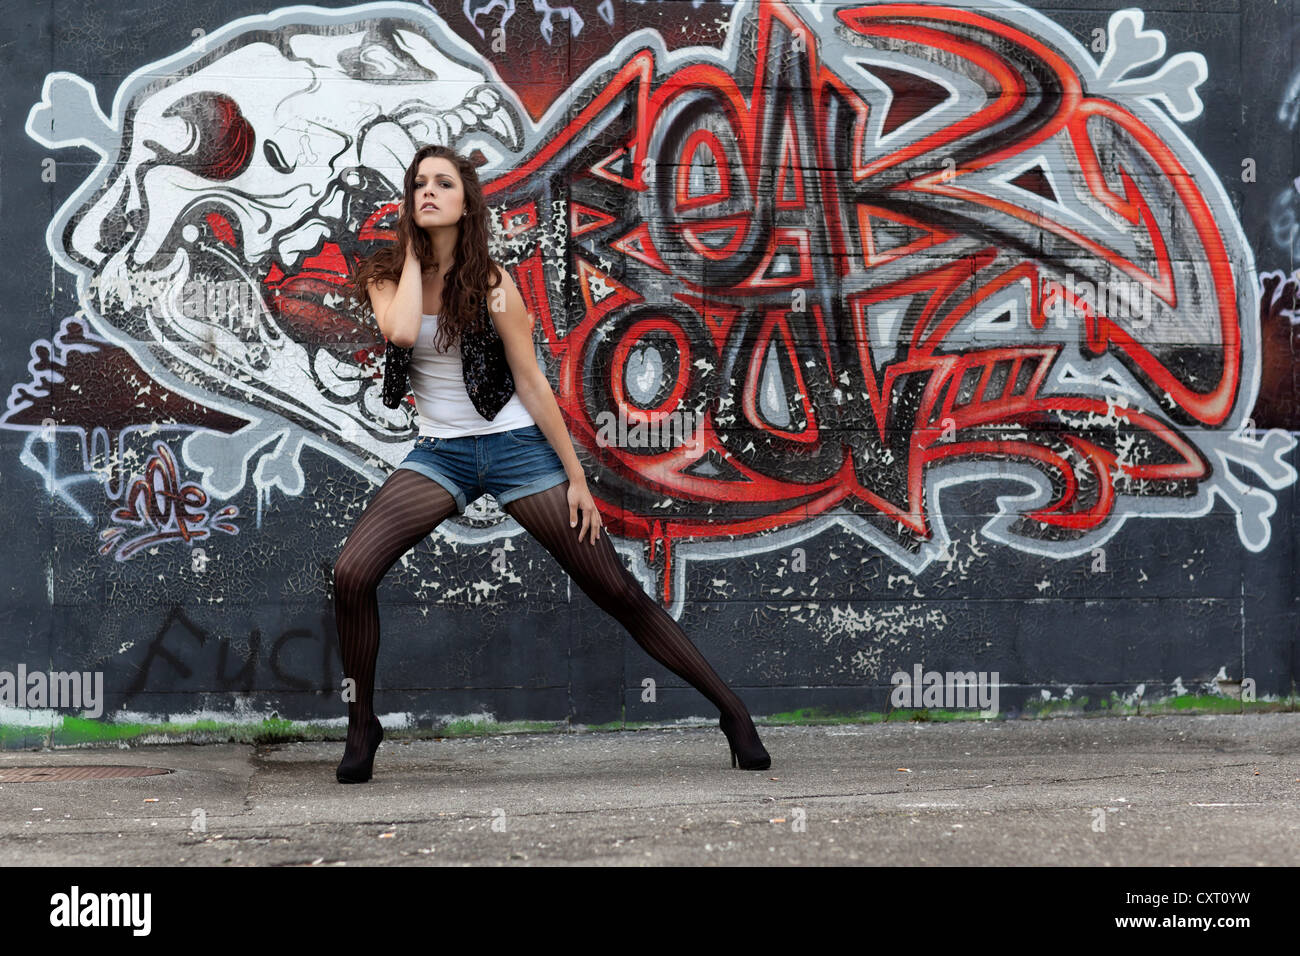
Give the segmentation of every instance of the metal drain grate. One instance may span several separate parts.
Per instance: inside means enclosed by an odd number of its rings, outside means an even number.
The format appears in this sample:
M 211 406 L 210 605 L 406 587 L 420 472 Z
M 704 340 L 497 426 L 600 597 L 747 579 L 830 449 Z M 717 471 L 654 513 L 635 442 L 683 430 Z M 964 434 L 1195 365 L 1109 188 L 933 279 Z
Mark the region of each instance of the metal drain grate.
M 0 783 L 50 782 L 137 777 L 172 773 L 170 769 L 138 766 L 91 766 L 32 767 L 18 767 L 0 768 Z

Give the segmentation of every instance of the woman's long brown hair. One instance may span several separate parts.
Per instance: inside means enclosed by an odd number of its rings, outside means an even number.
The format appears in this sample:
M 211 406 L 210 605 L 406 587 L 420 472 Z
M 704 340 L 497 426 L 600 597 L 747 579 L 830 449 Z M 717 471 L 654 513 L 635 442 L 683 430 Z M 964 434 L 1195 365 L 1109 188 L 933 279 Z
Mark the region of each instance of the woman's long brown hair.
M 359 262 L 352 278 L 353 295 L 371 312 L 367 283 L 381 279 L 399 283 L 408 237 L 425 271 L 439 268 L 428 233 L 413 222 L 415 183 L 421 161 L 429 157 L 442 157 L 454 164 L 462 181 L 466 212 L 460 223 L 452 264 L 444 280 L 441 309 L 435 346 L 441 351 L 458 342 L 462 331 L 477 326 L 481 319 L 480 306 L 489 289 L 501 281 L 501 270 L 490 258 L 488 247 L 488 213 L 476 169 L 470 161 L 445 145 L 424 145 L 417 150 L 405 173 L 403 188 L 404 201 L 396 229 L 398 240 Z

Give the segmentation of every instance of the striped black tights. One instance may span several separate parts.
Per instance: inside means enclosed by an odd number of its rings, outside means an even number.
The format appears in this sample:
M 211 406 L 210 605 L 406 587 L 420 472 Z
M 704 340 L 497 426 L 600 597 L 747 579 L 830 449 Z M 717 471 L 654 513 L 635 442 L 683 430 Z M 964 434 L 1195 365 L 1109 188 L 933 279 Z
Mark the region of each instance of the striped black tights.
M 336 562 L 334 572 L 336 626 L 345 677 L 355 679 L 355 700 L 348 703 L 349 726 L 343 764 L 364 764 L 376 745 L 373 735 L 380 732 L 374 712 L 373 691 L 379 636 L 377 586 L 390 567 L 456 509 L 449 491 L 411 469 L 394 470 L 358 520 Z M 580 541 L 581 514 L 577 528 L 569 526 L 568 481 L 507 504 L 504 509 L 557 559 L 574 581 L 598 606 L 619 621 L 650 656 L 697 689 L 712 703 L 737 734 L 737 747 L 762 748 L 745 705 L 716 673 L 670 615 L 645 592 L 619 558 L 604 529 L 594 546 L 587 537 Z

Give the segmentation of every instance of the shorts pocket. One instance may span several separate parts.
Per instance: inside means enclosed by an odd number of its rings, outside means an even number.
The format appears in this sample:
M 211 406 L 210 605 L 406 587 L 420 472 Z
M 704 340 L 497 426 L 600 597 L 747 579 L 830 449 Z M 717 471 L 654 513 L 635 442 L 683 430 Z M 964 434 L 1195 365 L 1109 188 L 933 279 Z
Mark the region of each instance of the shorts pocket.
M 545 434 L 537 424 L 510 430 L 508 434 L 513 440 L 525 445 L 540 444 L 548 444 L 548 440 Z
M 419 436 L 414 443 L 414 448 L 419 450 L 430 451 L 435 450 L 441 439 L 431 436 Z

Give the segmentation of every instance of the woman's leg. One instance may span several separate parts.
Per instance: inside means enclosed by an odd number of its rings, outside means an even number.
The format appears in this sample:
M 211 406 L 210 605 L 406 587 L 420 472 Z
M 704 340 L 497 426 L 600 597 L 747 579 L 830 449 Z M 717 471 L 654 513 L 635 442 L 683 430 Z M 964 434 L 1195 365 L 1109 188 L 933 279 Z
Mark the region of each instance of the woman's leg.
M 370 763 L 381 736 L 373 710 L 373 692 L 379 637 L 377 586 L 394 562 L 433 530 L 442 521 L 457 510 L 454 497 L 438 483 L 410 469 L 398 468 L 390 475 L 355 524 L 334 567 L 334 596 L 336 624 L 345 677 L 355 680 L 355 700 L 348 704 L 349 727 L 340 773 L 356 782 L 369 776 Z
M 749 714 L 739 697 L 724 683 L 670 615 L 648 595 L 619 558 L 607 535 L 602 533 L 594 545 L 588 539 L 578 540 L 579 529 L 569 525 L 568 480 L 551 488 L 510 502 L 504 509 L 513 517 L 558 560 L 564 569 L 595 603 L 621 623 L 651 657 L 691 684 L 719 709 L 725 727 L 736 733 L 736 748 L 749 754 L 755 762 L 766 756 Z

